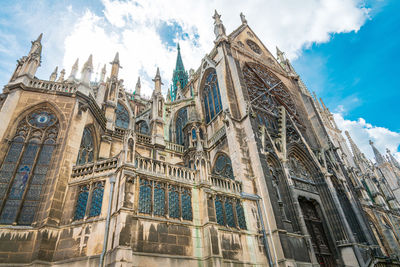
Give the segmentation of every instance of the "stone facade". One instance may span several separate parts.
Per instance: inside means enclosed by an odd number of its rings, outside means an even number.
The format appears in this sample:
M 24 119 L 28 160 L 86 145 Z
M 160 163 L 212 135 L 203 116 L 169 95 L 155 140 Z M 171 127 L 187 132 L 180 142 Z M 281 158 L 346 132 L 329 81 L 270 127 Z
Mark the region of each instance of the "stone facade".
M 15 71 L 0 97 L 0 265 L 47 266 L 333 266 L 395 266 L 400 255 L 399 192 L 400 164 L 389 154 L 385 158 L 373 146 L 377 163 L 373 164 L 364 157 L 350 137 L 351 151 L 327 108 L 310 93 L 282 52 L 278 48 L 276 59 L 257 37 L 241 13 L 242 24 L 228 36 L 219 14 L 214 12 L 215 47 L 203 59 L 198 69 L 186 72 L 179 53 L 172 87 L 165 100 L 161 92 L 161 77 L 158 69 L 154 81 L 154 92 L 150 99 L 141 96 L 140 78 L 133 93 L 127 92 L 118 74 L 120 63 L 118 52 L 111 64 L 111 74 L 106 79 L 104 66 L 99 82 L 89 82 L 93 68 L 91 55 L 83 67 L 81 78 L 77 80 L 78 60 L 67 79 L 63 69 L 57 79 L 57 68 L 51 75 L 49 81 L 36 78 L 35 73 L 40 64 L 42 48 L 41 36 L 34 42 L 28 55 L 19 60 Z

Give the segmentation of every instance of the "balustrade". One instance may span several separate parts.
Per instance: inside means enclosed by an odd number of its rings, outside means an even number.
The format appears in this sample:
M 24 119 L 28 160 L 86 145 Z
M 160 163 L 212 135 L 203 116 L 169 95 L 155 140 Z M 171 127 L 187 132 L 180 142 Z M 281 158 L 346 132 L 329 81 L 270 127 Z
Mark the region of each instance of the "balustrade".
M 76 92 L 77 86 L 74 84 L 49 81 L 40 80 L 36 79 L 32 79 L 31 81 L 30 79 L 29 85 L 30 87 L 45 90 L 52 91 L 65 92 L 70 93 L 74 93 Z
M 240 181 L 236 181 L 229 178 L 226 178 L 221 176 L 211 175 L 210 180 L 211 178 L 211 184 L 214 186 L 224 190 L 228 192 L 233 192 L 240 193 L 242 190 L 242 184 Z
M 169 151 L 170 150 L 177 152 L 182 153 L 184 152 L 184 146 L 177 144 L 169 142 L 166 142 L 166 147 Z
M 137 137 L 137 141 L 140 143 L 150 144 L 151 142 L 151 138 L 150 136 L 138 133 L 136 133 Z

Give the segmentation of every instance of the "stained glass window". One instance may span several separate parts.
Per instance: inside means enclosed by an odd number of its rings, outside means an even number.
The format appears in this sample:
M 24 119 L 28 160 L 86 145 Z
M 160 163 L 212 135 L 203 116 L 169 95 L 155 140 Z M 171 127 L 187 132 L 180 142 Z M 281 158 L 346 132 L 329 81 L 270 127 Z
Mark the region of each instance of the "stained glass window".
M 89 217 L 92 217 L 100 215 L 101 211 L 102 204 L 103 198 L 104 188 L 104 184 L 101 182 L 99 182 L 94 185 L 94 188 L 92 192 L 91 204 L 89 213 Z
M 197 139 L 196 130 L 194 127 L 192 130 L 192 138 L 193 140 Z
M 182 218 L 185 220 L 192 220 L 192 207 L 191 198 L 190 189 L 186 188 L 183 188 L 182 191 L 181 195 L 182 211 Z
M 82 138 L 79 152 L 77 161 L 77 165 L 83 165 L 87 163 L 93 162 L 94 158 L 94 146 L 93 135 L 91 130 L 89 127 L 85 127 L 84 129 Z
M 180 217 L 179 198 L 179 194 L 177 186 L 169 185 L 169 217 L 174 218 L 178 218 Z
M 237 200 L 236 205 L 236 211 L 238 222 L 239 227 L 242 229 L 247 229 L 244 213 L 243 207 L 239 200 Z
M 138 128 L 140 133 L 143 134 L 148 135 L 149 133 L 149 129 L 148 124 L 144 121 L 143 121 L 139 123 Z
M 220 225 L 225 225 L 225 221 L 223 207 L 222 200 L 218 195 L 215 200 L 215 208 L 217 220 L 217 223 Z
M 165 184 L 161 183 L 155 183 L 154 192 L 154 215 L 163 216 L 165 215 Z
M 176 125 L 175 123 L 176 137 L 176 143 L 182 145 L 184 144 L 184 136 L 183 129 L 186 124 L 188 119 L 187 110 L 186 108 L 182 108 L 177 112 Z
M 235 227 L 236 225 L 234 216 L 233 211 L 233 207 L 232 203 L 230 199 L 226 199 L 224 205 L 225 203 L 225 210 L 227 225 L 231 227 Z
M 230 158 L 224 154 L 219 154 L 215 162 L 212 172 L 212 174 L 218 175 L 232 179 L 234 179 L 234 177 L 232 168 L 232 164 Z
M 84 185 L 79 188 L 79 193 L 76 205 L 75 212 L 74 220 L 79 220 L 84 218 L 86 212 L 86 208 L 89 194 L 89 187 L 88 185 Z
M 139 211 L 140 213 L 151 214 L 151 209 L 152 195 L 151 197 L 152 191 L 152 181 L 149 181 L 145 179 L 140 179 L 139 201 Z
M 57 118 L 51 111 L 46 108 L 42 108 L 34 111 L 19 121 L 18 125 L 0 169 L 0 208 L 3 203 L 0 213 L 0 224 L 11 224 L 16 223 L 22 225 L 30 225 L 33 221 L 40 198 L 41 191 L 53 153 L 55 143 L 58 133 L 59 126 Z
M 207 123 L 211 121 L 222 109 L 221 98 L 218 84 L 217 77 L 215 70 L 213 70 L 206 76 L 203 92 L 203 100 L 205 112 L 206 120 Z
M 127 110 L 122 104 L 118 103 L 117 105 L 116 114 L 116 127 L 118 127 L 126 129 L 129 127 L 129 114 Z

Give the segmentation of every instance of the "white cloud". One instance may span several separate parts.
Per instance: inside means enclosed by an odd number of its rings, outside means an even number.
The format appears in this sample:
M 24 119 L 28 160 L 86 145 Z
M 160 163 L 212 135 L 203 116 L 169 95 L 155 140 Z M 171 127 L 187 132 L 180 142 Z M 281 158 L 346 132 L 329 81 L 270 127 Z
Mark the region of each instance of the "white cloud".
M 341 113 L 335 113 L 334 118 L 338 126 L 343 132 L 347 130 L 354 141 L 360 149 L 369 159 L 374 160 L 374 154 L 372 149 L 369 144 L 369 140 L 373 141 L 376 147 L 381 153 L 383 156 L 386 152 L 386 148 L 390 149 L 390 150 L 395 156 L 398 161 L 400 161 L 400 153 L 398 150 L 400 143 L 400 133 L 391 131 L 385 127 L 374 126 L 366 122 L 364 118 L 360 118 L 356 121 L 348 120 L 343 117 Z
M 287 52 L 288 57 L 293 58 L 299 55 L 302 48 L 316 42 L 325 42 L 329 40 L 332 33 L 356 31 L 360 28 L 368 17 L 368 10 L 362 7 L 363 0 L 308 0 L 304 1 L 290 0 L 286 1 L 272 0 L 268 1 L 260 0 L 247 1 L 245 6 L 240 0 L 202 1 L 192 1 L 172 0 L 168 1 L 154 0 L 123 1 L 119 0 L 101 0 L 104 6 L 102 15 L 97 15 L 87 9 L 84 16 L 78 19 L 72 28 L 71 33 L 64 39 L 65 51 L 63 65 L 67 67 L 67 74 L 77 56 L 81 66 L 90 53 L 94 55 L 95 72 L 100 65 L 111 61 L 116 51 L 120 52 L 121 64 L 123 68 L 120 72 L 120 77 L 124 79 L 126 87 L 131 90 L 134 86 L 138 75 L 142 76 L 144 93 L 150 95 L 153 86 L 151 80 L 155 74 L 156 66 L 160 67 L 162 77 L 165 85 L 162 90 L 166 91 L 171 78 L 176 56 L 176 49 L 167 46 L 158 32 L 162 23 L 178 24 L 189 37 L 183 40 L 179 36 L 175 36 L 175 40 L 180 42 L 183 59 L 186 69 L 197 68 L 202 57 L 212 48 L 214 39 L 212 15 L 215 7 L 222 15 L 222 19 L 229 33 L 240 25 L 239 13 L 243 11 L 250 25 L 257 34 L 273 52 L 276 44 Z M 200 37 L 193 43 L 195 36 Z

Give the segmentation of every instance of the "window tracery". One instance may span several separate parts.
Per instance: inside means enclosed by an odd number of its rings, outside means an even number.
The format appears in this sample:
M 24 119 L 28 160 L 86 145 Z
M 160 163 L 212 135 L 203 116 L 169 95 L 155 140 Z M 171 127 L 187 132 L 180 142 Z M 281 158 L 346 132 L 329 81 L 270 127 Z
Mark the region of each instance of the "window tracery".
M 80 147 L 77 161 L 76 165 L 82 165 L 93 162 L 94 160 L 94 143 L 92 131 L 88 126 L 84 128 L 83 134 Z
M 149 127 L 147 123 L 148 122 L 142 121 L 138 124 L 138 129 L 141 134 L 148 135 L 149 133 Z
M 12 224 L 29 225 L 33 222 L 37 207 L 39 203 L 40 195 L 51 160 L 59 130 L 59 123 L 55 114 L 50 110 L 46 108 L 41 108 L 32 112 L 26 116 L 19 122 L 15 133 L 0 169 L 0 224 Z
M 124 129 L 128 129 L 129 125 L 129 114 L 127 110 L 122 104 L 118 103 L 117 105 L 116 114 L 116 127 L 122 128 Z
M 139 213 L 160 216 L 168 216 L 169 218 L 180 219 L 191 221 L 193 219 L 191 197 L 191 189 L 186 187 L 160 182 L 153 181 L 145 178 L 141 178 L 139 183 L 140 187 L 139 192 L 139 198 L 138 209 Z
M 203 91 L 203 100 L 206 119 L 206 123 L 209 123 L 222 110 L 222 106 L 220 92 L 217 79 L 217 75 L 214 69 L 206 76 Z
M 185 107 L 183 108 L 182 108 L 178 111 L 176 121 L 175 127 L 176 137 L 176 143 L 182 145 L 184 144 L 185 136 L 183 130 L 188 120 L 187 108 Z
M 213 174 L 225 177 L 232 179 L 234 179 L 234 176 L 232 168 L 232 164 L 230 158 L 224 154 L 219 154 L 216 160 L 213 168 L 212 173 Z
M 75 207 L 74 220 L 81 220 L 86 217 L 95 217 L 100 215 L 102 206 L 104 191 L 104 181 L 100 181 L 93 184 L 86 184 L 79 186 L 79 190 L 77 199 Z M 90 196 L 90 202 L 88 201 Z
M 240 200 L 235 198 L 218 195 L 215 198 L 214 203 L 216 219 L 218 224 L 223 226 L 236 227 L 243 229 L 247 229 L 244 213 L 243 207 Z

